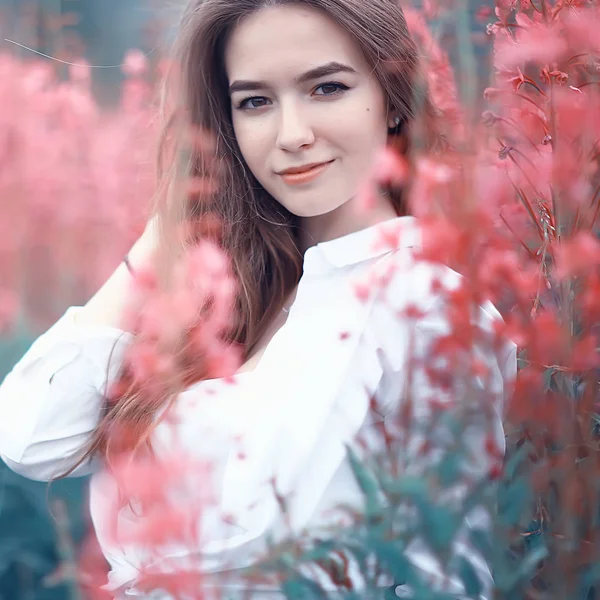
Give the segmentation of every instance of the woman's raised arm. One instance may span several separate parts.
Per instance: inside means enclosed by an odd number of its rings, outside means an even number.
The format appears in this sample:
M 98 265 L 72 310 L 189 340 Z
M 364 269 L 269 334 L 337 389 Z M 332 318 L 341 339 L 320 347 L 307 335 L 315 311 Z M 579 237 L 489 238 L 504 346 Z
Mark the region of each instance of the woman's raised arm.
M 122 330 L 123 315 L 131 289 L 131 276 L 125 264 L 120 264 L 111 276 L 85 306 L 69 308 L 61 319 L 37 339 L 0 385 L 0 456 L 11 469 L 28 478 L 47 481 L 68 469 L 74 458 L 89 440 L 100 419 L 107 378 L 116 377 L 123 353 L 131 336 Z M 157 224 L 154 218 L 130 251 L 131 264 L 141 265 L 148 260 L 157 245 Z M 89 461 L 73 471 L 73 475 L 84 475 L 95 469 L 93 461 Z
M 84 325 L 106 325 L 117 328 L 123 328 L 122 318 L 129 298 L 128 292 L 131 288 L 131 274 L 123 261 L 99 290 L 75 316 L 76 323 Z M 142 235 L 133 246 L 128 254 L 131 264 L 134 269 L 146 264 L 157 247 L 158 239 L 158 222 L 155 216 L 148 223 Z

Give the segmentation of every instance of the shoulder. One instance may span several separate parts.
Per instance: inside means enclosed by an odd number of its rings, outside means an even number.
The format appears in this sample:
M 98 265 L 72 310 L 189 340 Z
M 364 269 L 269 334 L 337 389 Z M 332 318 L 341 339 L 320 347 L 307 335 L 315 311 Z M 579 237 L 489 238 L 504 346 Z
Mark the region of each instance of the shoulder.
M 467 386 L 469 378 L 473 376 L 478 385 L 482 385 L 500 415 L 510 396 L 516 373 L 516 345 L 504 336 L 503 319 L 494 305 L 488 301 L 478 303 L 471 301 L 462 292 L 468 289 L 469 283 L 465 277 L 447 266 L 417 260 L 404 250 L 400 250 L 378 260 L 371 273 L 374 299 L 366 331 L 369 347 L 375 350 L 381 371 L 381 377 L 377 393 L 379 411 L 384 415 L 397 403 L 409 381 L 418 388 L 419 397 L 429 396 L 436 398 L 452 397 L 454 387 Z
M 458 285 L 459 274 L 446 267 L 420 261 L 417 257 L 418 247 L 401 247 L 382 256 L 369 264 L 360 274 L 356 284 L 357 295 L 370 306 L 369 315 L 366 325 L 365 338 L 371 348 L 376 349 L 385 370 L 401 371 L 406 360 L 408 348 L 418 326 L 422 326 L 425 319 L 431 321 L 435 312 L 439 313 L 435 319 L 439 321 L 443 290 Z
M 362 284 L 368 288 L 372 304 L 369 327 L 379 348 L 392 357 L 391 363 L 396 364 L 404 354 L 410 339 L 416 337 L 424 341 L 460 335 L 470 328 L 475 334 L 469 338 L 474 345 L 486 345 L 490 348 L 503 346 L 507 341 L 503 336 L 503 319 L 496 307 L 488 300 L 476 301 L 477 294 L 473 294 L 475 282 L 470 282 L 467 278 L 444 264 L 431 262 L 420 259 L 418 246 L 404 246 L 394 250 L 376 260 L 363 275 Z M 507 344 L 514 348 L 514 343 Z
M 397 247 L 371 263 L 360 276 L 359 288 L 363 287 L 363 293 L 369 296 L 373 302 L 374 309 L 392 311 L 399 318 L 404 310 L 408 317 L 421 313 L 427 313 L 446 296 L 460 287 L 464 279 L 459 273 L 444 264 L 425 261 L 419 258 L 419 245 Z

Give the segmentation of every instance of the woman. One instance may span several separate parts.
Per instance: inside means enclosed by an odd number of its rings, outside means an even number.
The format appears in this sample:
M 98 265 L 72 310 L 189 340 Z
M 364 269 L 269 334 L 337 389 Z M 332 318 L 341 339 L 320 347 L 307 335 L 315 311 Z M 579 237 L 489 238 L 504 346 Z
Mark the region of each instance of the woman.
M 211 203 L 175 204 L 171 191 L 178 175 L 201 175 L 206 166 L 197 155 L 182 167 L 176 158 L 163 175 L 166 200 L 159 206 L 159 223 L 181 211 L 187 220 L 212 212 L 225 224 L 221 243 L 230 256 L 238 283 L 237 316 L 231 337 L 244 351 L 235 387 L 198 371 L 187 374 L 188 387 L 172 402 L 165 396 L 148 404 L 140 390 L 128 390 L 108 407 L 103 399 L 107 375 L 114 379 L 130 337 L 121 330 L 132 275 L 156 249 L 168 252 L 152 221 L 128 257 L 84 308 L 70 308 L 62 319 L 36 342 L 8 376 L 0 389 L 0 452 L 10 468 L 32 479 L 49 480 L 67 470 L 74 476 L 98 471 L 123 423 L 136 423 L 136 443 L 147 435 L 165 441 L 155 416 L 168 407 L 182 415 L 176 433 L 189 452 L 208 452 L 220 466 L 218 510 L 232 518 L 229 528 L 220 527 L 214 515 L 198 548 L 171 548 L 165 559 L 196 559 L 200 571 L 216 574 L 252 564 L 264 549 L 269 532 L 326 529 L 333 508 L 343 502 L 360 507 L 361 496 L 347 459 L 345 445 L 373 437 L 374 426 L 397 412 L 407 374 L 409 338 L 414 334 L 416 352 L 425 355 L 435 339 L 447 331 L 441 294 L 432 292 L 434 280 L 456 285 L 456 273 L 415 263 L 410 249 L 419 244 L 419 228 L 394 191 L 372 197 L 369 210 L 362 209 L 357 191 L 369 173 L 376 154 L 386 143 L 407 134 L 416 112 L 417 55 L 396 0 L 192 0 L 183 13 L 176 54 L 186 111 L 193 125 L 215 135 L 221 187 Z M 91 482 L 91 507 L 98 538 L 112 568 L 108 588 L 119 597 L 144 596 L 138 581 L 148 558 L 138 546 L 115 543 L 108 532 L 106 497 L 117 493 L 109 473 L 96 472 Z M 491 435 L 500 454 L 505 449 L 500 416 L 506 385 L 516 369 L 512 344 L 498 351 L 490 346 L 477 349 L 492 374 L 487 393 L 497 400 L 491 423 L 464 434 L 476 460 L 475 473 L 484 477 L 491 467 L 482 448 Z M 445 572 L 424 544 L 414 543 L 406 551 L 416 569 L 445 591 L 460 594 L 463 588 L 457 573 Z M 422 373 L 416 377 L 411 394 L 416 413 L 427 422 L 432 388 Z M 471 562 L 487 599 L 492 583 L 489 568 L 463 540 L 455 548 Z M 413 453 L 404 458 L 408 473 L 421 469 L 417 430 L 404 432 Z M 357 296 L 356 283 L 386 280 L 385 295 L 371 290 Z M 415 305 L 423 312 L 414 332 L 399 311 Z M 141 518 L 125 506 L 116 525 L 135 529 Z M 481 309 L 480 320 L 490 331 L 499 314 L 489 305 Z M 468 526 L 489 528 L 488 515 L 472 511 Z M 380 241 L 392 232 L 400 235 L 393 251 Z M 320 572 L 324 587 L 336 590 L 336 584 Z M 224 580 L 224 591 L 247 585 Z M 281 497 L 287 502 L 285 518 L 281 511 Z M 276 592 L 262 589 L 267 598 Z

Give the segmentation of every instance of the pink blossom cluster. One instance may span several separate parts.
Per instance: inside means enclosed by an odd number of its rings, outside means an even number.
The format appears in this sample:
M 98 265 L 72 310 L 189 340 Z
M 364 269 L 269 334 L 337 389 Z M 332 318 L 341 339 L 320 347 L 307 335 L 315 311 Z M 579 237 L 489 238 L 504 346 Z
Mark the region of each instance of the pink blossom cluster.
M 93 96 L 91 86 L 92 67 L 84 62 L 71 66 L 66 80 L 60 80 L 54 62 L 46 60 L 19 61 L 8 53 L 0 55 L 0 199 L 3 217 L 0 221 L 0 260 L 3 274 L 0 283 L 0 328 L 9 329 L 19 318 L 35 331 L 42 330 L 57 318 L 67 298 L 72 303 L 83 301 L 93 293 L 116 267 L 131 244 L 143 230 L 154 190 L 156 119 L 153 90 L 146 80 L 147 61 L 140 52 L 130 52 L 125 61 L 126 78 L 119 107 L 115 110 L 102 109 Z

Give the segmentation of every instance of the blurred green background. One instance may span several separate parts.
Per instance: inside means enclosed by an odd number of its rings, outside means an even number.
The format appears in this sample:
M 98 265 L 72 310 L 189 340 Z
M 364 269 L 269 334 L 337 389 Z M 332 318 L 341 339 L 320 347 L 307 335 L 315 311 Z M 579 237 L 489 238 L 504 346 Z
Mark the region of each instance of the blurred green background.
M 15 474 L 0 461 L 0 600 L 57 600 L 69 597 L 69 589 L 63 582 L 53 586 L 52 577 L 59 565 L 58 530 L 55 519 L 51 517 L 49 508 L 56 499 L 62 500 L 66 506 L 69 517 L 69 534 L 76 546 L 80 543 L 88 529 L 88 514 L 85 499 L 87 478 L 65 480 L 55 483 L 49 488 L 47 484 L 28 480 Z M 2 379 L 12 366 L 22 355 L 33 340 L 24 338 L 9 340 L 0 340 L 0 379 Z

